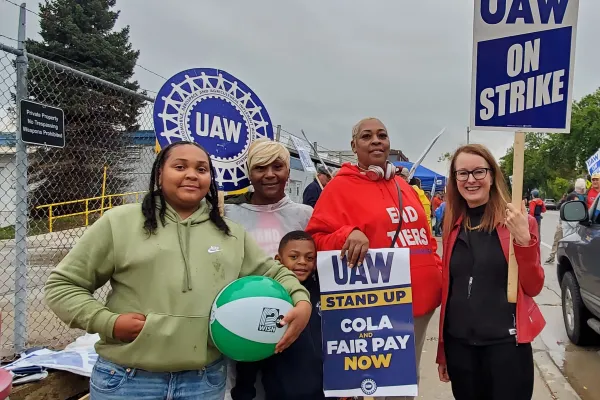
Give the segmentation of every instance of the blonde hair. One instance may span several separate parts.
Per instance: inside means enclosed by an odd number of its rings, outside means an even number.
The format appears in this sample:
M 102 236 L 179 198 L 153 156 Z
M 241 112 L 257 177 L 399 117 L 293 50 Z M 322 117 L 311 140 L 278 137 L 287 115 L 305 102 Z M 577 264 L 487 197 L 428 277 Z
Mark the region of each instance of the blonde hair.
M 256 166 L 265 166 L 270 164 L 279 158 L 289 169 L 290 165 L 290 154 L 285 146 L 278 142 L 264 138 L 253 141 L 248 152 L 247 165 L 248 163 L 248 170 L 252 170 Z
M 375 120 L 381 123 L 384 127 L 385 129 L 385 126 L 382 121 L 375 117 L 367 117 L 362 119 L 355 124 L 352 129 L 352 140 L 353 140 L 357 137 L 360 132 L 360 128 L 362 124 L 368 121 Z

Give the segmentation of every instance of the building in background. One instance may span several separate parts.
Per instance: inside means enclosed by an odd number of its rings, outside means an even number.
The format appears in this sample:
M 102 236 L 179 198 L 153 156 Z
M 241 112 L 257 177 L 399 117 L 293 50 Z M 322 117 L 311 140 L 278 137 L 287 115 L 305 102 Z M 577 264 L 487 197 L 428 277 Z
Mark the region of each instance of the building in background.
M 388 159 L 391 163 L 396 162 L 402 161 L 403 162 L 407 162 L 410 160 L 409 159 L 401 150 L 391 149 L 390 152 Z
M 330 151 L 325 154 L 332 160 L 336 160 L 341 164 L 344 162 L 356 162 L 356 154 L 354 154 L 352 150 L 341 150 L 339 151 Z M 408 158 L 401 150 L 394 149 L 390 149 L 390 153 L 388 159 L 391 163 L 401 161 L 405 162 L 410 160 Z
M 155 133 L 151 130 L 142 130 L 128 134 L 130 138 L 128 148 L 127 161 L 132 168 L 127 174 L 130 179 L 130 183 L 125 193 L 138 192 L 147 190 L 150 174 L 150 168 L 155 157 Z M 0 133 L 0 228 L 14 225 L 15 211 L 15 183 L 16 177 L 15 154 L 15 133 Z M 280 141 L 289 149 L 291 156 L 291 172 L 286 191 L 290 198 L 295 202 L 302 203 L 302 196 L 305 187 L 315 179 L 315 174 L 304 171 L 301 161 L 295 148 L 289 137 L 281 136 Z M 335 155 L 319 151 L 319 155 L 328 167 L 335 169 L 339 168 L 342 162 L 351 161 L 340 157 L 339 153 Z M 311 152 L 311 158 L 316 164 L 320 163 L 319 157 Z M 28 146 L 28 152 L 36 151 L 36 146 Z M 101 196 L 101 187 L 98 187 L 98 196 Z M 102 175 L 102 170 L 97 172 Z
M 15 186 L 16 171 L 15 160 L 15 141 L 14 134 L 6 133 L 0 133 L 0 228 L 13 225 L 15 216 L 14 210 Z

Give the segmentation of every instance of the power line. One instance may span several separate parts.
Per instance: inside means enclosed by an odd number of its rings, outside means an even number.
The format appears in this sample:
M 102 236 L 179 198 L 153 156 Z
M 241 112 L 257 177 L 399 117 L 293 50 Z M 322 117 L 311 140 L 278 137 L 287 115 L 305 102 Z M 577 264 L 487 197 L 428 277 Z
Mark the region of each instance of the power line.
M 141 68 L 148 72 L 153 74 L 165 80 L 168 80 L 165 77 L 151 70 L 150 69 L 139 64 L 136 64 L 136 66 Z M 27 8 L 25 8 L 25 10 L 42 18 L 42 16 L 38 13 L 34 11 Z M 18 4 L 10 0 L 3 0 L 6 2 L 20 8 L 21 6 Z M 18 42 L 18 40 L 7 37 L 3 35 L 0 35 L 0 36 L 5 37 L 9 39 L 14 40 Z M 72 62 L 78 63 L 77 62 L 73 60 L 69 60 L 69 59 L 63 56 L 62 57 Z M 47 51 L 47 52 L 52 54 L 57 55 L 57 54 Z M 84 65 L 80 63 L 79 63 L 77 64 Z
M 136 66 L 144 70 L 157 76 L 158 77 L 163 78 L 161 79 L 167 80 L 167 78 L 139 64 L 136 64 Z
M 340 151 L 333 150 L 329 149 L 317 144 L 316 149 L 317 151 L 326 152 L 328 153 L 328 157 L 326 157 L 330 162 L 331 160 L 332 162 L 331 157 L 337 157 L 336 163 L 339 159 L 347 161 L 354 161 L 353 157 L 346 155 L 342 155 Z M 291 136 L 304 140 L 304 138 L 300 138 L 300 137 L 282 128 L 281 131 Z M 312 143 L 311 146 L 312 148 Z
M 65 60 L 81 66 L 87 68 L 89 68 L 89 66 L 81 62 L 72 59 L 61 54 L 56 53 L 51 51 L 44 48 L 42 48 L 38 49 L 45 53 L 59 57 Z M 140 89 L 144 90 L 148 92 L 157 93 L 157 92 L 147 89 L 142 88 Z
M 1 34 L 0 33 L 0 37 L 2 37 L 13 41 L 18 42 L 18 39 L 15 39 L 11 37 Z
M 10 0 L 4 0 L 4 1 L 13 5 L 20 8 L 21 6 L 21 5 L 14 2 Z M 33 14 L 39 16 L 37 17 L 41 17 L 40 14 L 34 11 L 27 8 L 25 8 L 25 10 Z
M 292 133 L 282 128 L 281 131 L 288 134 L 288 135 L 293 136 L 300 139 L 304 140 L 305 139 Z M 319 145 L 317 146 L 323 150 L 332 152 L 337 153 L 339 153 L 339 151 L 326 148 L 326 147 Z

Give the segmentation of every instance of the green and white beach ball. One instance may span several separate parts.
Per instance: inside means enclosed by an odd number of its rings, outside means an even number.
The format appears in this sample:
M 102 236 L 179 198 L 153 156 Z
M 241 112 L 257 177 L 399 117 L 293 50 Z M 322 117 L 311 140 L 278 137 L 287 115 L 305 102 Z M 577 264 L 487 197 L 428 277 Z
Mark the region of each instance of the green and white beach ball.
M 270 278 L 261 276 L 249 276 L 236 280 L 225 287 L 217 296 L 212 306 L 210 322 L 210 332 L 211 338 L 218 350 L 226 356 L 236 361 L 250 362 L 264 359 L 274 354 L 276 345 L 287 329 L 287 325 L 281 326 L 280 321 L 293 307 L 292 299 L 282 285 Z

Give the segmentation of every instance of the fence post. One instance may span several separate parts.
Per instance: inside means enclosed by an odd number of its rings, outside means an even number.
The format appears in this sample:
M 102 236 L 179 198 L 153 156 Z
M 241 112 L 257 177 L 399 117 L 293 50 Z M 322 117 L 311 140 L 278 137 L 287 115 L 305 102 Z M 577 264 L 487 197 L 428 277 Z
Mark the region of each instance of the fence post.
M 16 106 L 17 110 L 16 121 L 16 163 L 15 234 L 15 291 L 14 308 L 15 312 L 14 337 L 14 351 L 18 354 L 24 350 L 27 342 L 27 238 L 28 212 L 27 189 L 27 176 L 28 164 L 26 144 L 22 141 L 20 120 L 21 100 L 27 98 L 27 56 L 25 52 L 26 28 L 26 3 L 20 5 L 18 33 L 18 49 L 24 52 L 16 58 L 16 72 L 17 76 L 16 87 Z
M 100 214 L 102 217 L 104 210 L 104 201 L 106 189 L 107 171 L 107 166 L 105 163 L 103 170 L 103 177 L 101 193 L 101 201 Z

